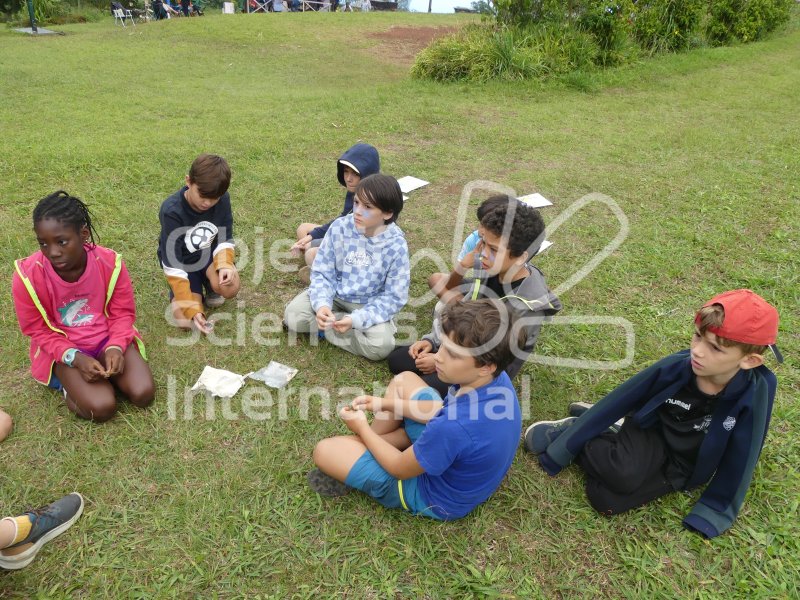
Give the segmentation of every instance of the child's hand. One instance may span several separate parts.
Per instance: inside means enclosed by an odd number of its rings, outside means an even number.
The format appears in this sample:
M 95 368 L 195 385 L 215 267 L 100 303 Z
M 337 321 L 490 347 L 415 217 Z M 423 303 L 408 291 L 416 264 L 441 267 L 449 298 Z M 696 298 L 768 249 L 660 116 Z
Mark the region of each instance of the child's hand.
M 117 348 L 110 348 L 105 352 L 106 374 L 107 377 L 112 377 L 121 374 L 124 368 L 124 357 L 122 352 Z
M 415 366 L 422 374 L 426 375 L 434 373 L 436 369 L 435 366 L 435 354 L 429 353 L 419 354 L 415 361 Z
M 361 431 L 363 427 L 368 427 L 368 422 L 364 411 L 360 410 L 355 410 L 349 406 L 344 406 L 339 413 L 340 418 L 344 421 L 347 426 L 352 432 L 357 434 Z
M 479 256 L 482 249 L 483 242 L 479 241 L 474 250 L 465 255 L 461 261 L 456 266 L 455 270 L 463 275 L 466 271 L 473 268 L 475 264 L 475 260 L 476 256 Z
M 207 334 L 211 333 L 213 327 L 213 323 L 206 320 L 206 316 L 201 313 L 197 313 L 193 316 L 192 320 L 194 324 L 201 333 Z
M 233 277 L 235 272 L 235 268 L 222 268 L 218 270 L 219 282 L 220 285 L 225 286 L 231 285 L 233 282 Z
M 291 254 L 294 256 L 298 256 L 307 250 L 313 238 L 308 234 L 296 242 L 290 249 Z
M 321 330 L 327 330 L 333 327 L 336 320 L 335 316 L 329 307 L 323 305 L 316 313 L 316 317 L 318 328 Z
M 420 354 L 428 353 L 432 351 L 433 347 L 431 342 L 427 340 L 421 340 L 416 342 L 409 347 L 409 354 L 412 359 L 417 359 Z
M 333 325 L 334 330 L 342 334 L 346 332 L 352 328 L 352 319 L 349 315 L 343 318 L 343 319 L 335 321 Z
M 106 378 L 107 374 L 106 370 L 100 362 L 84 353 L 77 353 L 73 362 L 73 367 L 77 369 L 85 381 L 89 383 L 94 383 L 102 380 Z
M 350 405 L 353 410 L 357 410 L 375 412 L 379 412 L 383 410 L 383 404 L 384 398 L 367 395 L 364 395 L 354 398 Z

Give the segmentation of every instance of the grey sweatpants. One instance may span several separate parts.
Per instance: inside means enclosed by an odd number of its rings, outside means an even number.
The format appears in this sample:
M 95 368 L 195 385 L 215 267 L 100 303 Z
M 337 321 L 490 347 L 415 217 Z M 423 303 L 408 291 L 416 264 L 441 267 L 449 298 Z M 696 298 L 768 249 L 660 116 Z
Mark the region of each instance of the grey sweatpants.
M 393 322 L 389 321 L 361 330 L 351 329 L 342 334 L 332 329 L 325 331 L 325 337 L 327 341 L 347 351 L 374 361 L 384 360 L 394 348 L 396 327 Z M 290 330 L 300 333 L 316 333 L 318 329 L 315 313 L 311 305 L 308 289 L 294 298 L 287 306 L 285 310 L 284 320 Z M 334 298 L 332 310 L 338 320 L 364 305 L 345 301 L 339 298 Z

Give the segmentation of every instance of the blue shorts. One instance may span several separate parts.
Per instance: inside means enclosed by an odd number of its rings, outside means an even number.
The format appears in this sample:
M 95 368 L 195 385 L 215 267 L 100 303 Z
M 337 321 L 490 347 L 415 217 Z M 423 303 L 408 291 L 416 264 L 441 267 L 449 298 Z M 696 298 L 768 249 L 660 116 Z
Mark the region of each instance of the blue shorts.
M 402 508 L 415 515 L 421 515 L 438 520 L 443 519 L 432 511 L 423 498 L 418 487 L 418 477 L 405 480 L 399 480 L 390 475 L 377 461 L 368 449 L 356 462 L 348 474 L 344 483 L 369 495 L 382 505 L 391 508 Z M 426 425 L 404 417 L 403 426 L 412 444 L 419 438 Z M 413 395 L 411 400 L 442 400 L 439 394 L 433 387 L 427 387 L 420 390 Z

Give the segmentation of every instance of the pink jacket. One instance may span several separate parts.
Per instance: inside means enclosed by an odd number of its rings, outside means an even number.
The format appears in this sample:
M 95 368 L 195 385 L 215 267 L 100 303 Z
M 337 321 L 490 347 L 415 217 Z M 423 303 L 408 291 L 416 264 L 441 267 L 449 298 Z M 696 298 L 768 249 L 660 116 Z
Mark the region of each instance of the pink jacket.
M 73 346 L 67 338 L 65 332 L 55 326 L 57 309 L 48 293 L 44 270 L 45 258 L 40 250 L 29 257 L 15 261 L 15 271 L 12 283 L 12 291 L 16 314 L 22 333 L 31 338 L 30 353 L 32 375 L 39 382 L 47 385 L 51 378 L 55 362 L 61 360 L 65 352 Z M 99 246 L 87 246 L 87 260 L 96 260 L 107 287 L 104 311 L 108 322 L 109 338 L 106 346 L 119 346 L 124 352 L 134 339 L 142 356 L 146 358 L 144 347 L 139 333 L 135 327 L 135 304 L 131 280 L 120 255 L 112 250 Z

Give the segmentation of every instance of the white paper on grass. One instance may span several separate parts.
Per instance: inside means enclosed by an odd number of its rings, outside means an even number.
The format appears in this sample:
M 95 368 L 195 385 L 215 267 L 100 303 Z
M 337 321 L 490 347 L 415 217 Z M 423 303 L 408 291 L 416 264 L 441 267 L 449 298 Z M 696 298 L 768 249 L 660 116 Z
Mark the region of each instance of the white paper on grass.
M 539 255 L 546 251 L 547 249 L 553 245 L 553 243 L 548 240 L 544 240 L 546 241 L 543 241 L 535 255 Z
M 412 176 L 406 176 L 397 180 L 400 186 L 401 191 L 405 194 L 429 184 L 429 182 Z
M 297 368 L 290 367 L 271 360 L 267 366 L 254 372 L 247 374 L 246 377 L 256 380 L 261 381 L 270 387 L 277 388 L 283 388 L 298 372 Z
M 225 398 L 232 398 L 244 384 L 244 376 L 225 370 L 206 366 L 197 381 L 190 391 L 208 391 L 214 396 Z
M 552 205 L 552 203 L 539 193 L 533 193 L 517 198 L 522 202 L 530 206 L 535 208 L 539 208 Z

